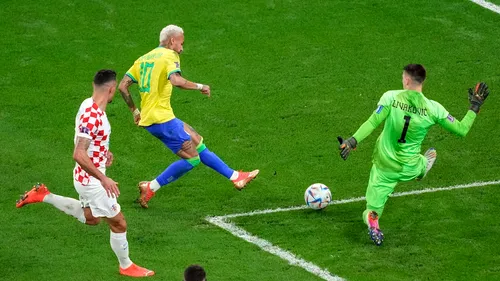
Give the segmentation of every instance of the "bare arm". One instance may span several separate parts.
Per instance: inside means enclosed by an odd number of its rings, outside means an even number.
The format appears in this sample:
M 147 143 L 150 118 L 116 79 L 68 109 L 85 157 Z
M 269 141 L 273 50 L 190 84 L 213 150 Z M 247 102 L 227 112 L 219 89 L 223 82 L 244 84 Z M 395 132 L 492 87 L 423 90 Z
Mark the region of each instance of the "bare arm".
M 74 151 L 73 158 L 87 173 L 101 181 L 106 177 L 103 173 L 96 168 L 90 159 L 87 153 L 88 148 L 90 145 L 91 140 L 86 138 L 81 137 L 77 137 L 77 140 Z
M 120 194 L 116 182 L 109 178 L 104 174 L 96 167 L 94 165 L 90 159 L 87 153 L 88 148 L 90 145 L 91 140 L 86 138 L 81 137 L 77 137 L 77 139 L 73 155 L 73 159 L 90 175 L 94 177 L 100 181 L 110 198 L 112 194 L 115 198 Z
M 106 156 L 107 158 L 106 165 L 105 163 L 106 167 L 107 167 L 111 166 L 113 162 L 114 158 L 114 156 L 112 152 L 110 151 L 108 151 Z
M 137 109 L 135 105 L 131 95 L 129 91 L 129 87 L 134 83 L 132 79 L 129 76 L 125 75 L 121 81 L 119 85 L 119 90 L 122 96 L 129 108 L 132 113 L 136 109 Z
M 171 84 L 177 87 L 187 90 L 200 90 L 202 94 L 204 94 L 210 97 L 210 87 L 207 85 L 200 84 L 189 81 L 181 76 L 179 73 L 174 73 L 169 76 L 169 79 L 171 83 Z
M 129 109 L 133 114 L 135 123 L 138 124 L 140 120 L 140 112 L 137 107 L 136 107 L 129 90 L 129 87 L 135 82 L 127 75 L 125 75 L 123 79 L 121 81 L 119 85 L 119 90 L 122 96 L 129 108 Z

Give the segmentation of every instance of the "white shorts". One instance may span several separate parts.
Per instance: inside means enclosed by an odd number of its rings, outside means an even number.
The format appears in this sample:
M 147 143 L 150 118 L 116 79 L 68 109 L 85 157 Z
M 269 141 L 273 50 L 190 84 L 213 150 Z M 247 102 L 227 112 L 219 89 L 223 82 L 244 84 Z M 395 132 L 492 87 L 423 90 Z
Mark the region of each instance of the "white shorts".
M 106 191 L 101 184 L 100 181 L 92 177 L 91 178 L 89 184 L 84 186 L 79 181 L 74 181 L 74 186 L 79 195 L 79 198 L 83 208 L 89 207 L 93 216 L 96 217 L 105 217 L 110 218 L 114 217 L 120 213 L 121 209 L 120 205 L 118 203 L 116 198 L 112 197 L 108 197 Z

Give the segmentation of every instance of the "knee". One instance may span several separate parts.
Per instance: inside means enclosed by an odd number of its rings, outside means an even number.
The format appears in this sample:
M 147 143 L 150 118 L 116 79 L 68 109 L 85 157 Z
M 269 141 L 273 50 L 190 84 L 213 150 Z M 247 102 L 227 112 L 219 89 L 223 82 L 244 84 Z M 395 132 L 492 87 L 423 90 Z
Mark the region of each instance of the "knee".
M 110 226 L 111 230 L 115 233 L 121 233 L 126 232 L 127 228 L 127 225 L 125 219 L 120 219 L 122 220 L 116 221 L 110 224 Z
M 199 135 L 192 135 L 191 137 L 192 141 L 196 148 L 198 148 L 199 145 L 203 143 L 203 137 Z
M 205 149 L 206 151 L 206 146 L 203 141 L 203 139 L 202 137 L 196 147 L 197 152 L 200 153 L 204 151 Z
M 85 223 L 88 225 L 98 225 L 100 222 L 100 218 L 96 218 L 94 217 L 89 219 L 87 218 Z
M 96 225 L 100 223 L 100 218 L 98 217 L 94 217 L 91 212 L 90 208 L 84 208 L 83 211 L 84 209 L 85 224 L 90 225 Z

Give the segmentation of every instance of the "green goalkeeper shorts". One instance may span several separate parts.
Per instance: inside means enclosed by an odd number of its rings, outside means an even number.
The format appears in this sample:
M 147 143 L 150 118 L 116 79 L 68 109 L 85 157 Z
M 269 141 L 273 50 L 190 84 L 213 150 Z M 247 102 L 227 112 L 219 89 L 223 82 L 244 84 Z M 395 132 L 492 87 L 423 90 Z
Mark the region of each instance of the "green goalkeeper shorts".
M 385 205 L 390 195 L 394 192 L 394 189 L 398 182 L 410 181 L 422 176 L 423 176 L 427 164 L 426 159 L 423 155 L 420 155 L 420 159 L 415 166 L 404 166 L 402 171 L 397 172 L 379 169 L 375 164 L 372 165 L 366 194 L 367 210 L 372 210 L 377 212 L 380 217 L 382 213 Z

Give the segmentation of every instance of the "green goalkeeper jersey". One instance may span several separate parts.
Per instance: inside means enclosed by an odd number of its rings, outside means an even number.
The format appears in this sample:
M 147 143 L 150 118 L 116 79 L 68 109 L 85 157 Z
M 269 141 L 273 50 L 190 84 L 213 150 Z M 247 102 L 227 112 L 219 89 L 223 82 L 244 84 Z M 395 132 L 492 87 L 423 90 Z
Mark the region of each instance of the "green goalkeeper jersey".
M 358 130 L 353 136 L 359 143 L 385 120 L 385 125 L 381 135 L 378 137 L 373 155 L 373 162 L 378 168 L 397 172 L 402 171 L 405 167 L 412 167 L 416 165 L 419 160 L 421 149 L 421 145 L 430 128 L 435 124 L 439 124 L 447 130 L 459 135 L 464 136 L 467 134 L 475 119 L 476 113 L 470 110 L 461 121 L 457 120 L 439 103 L 435 101 L 427 99 L 422 93 L 410 90 L 395 90 L 386 92 L 381 98 L 376 109 L 370 117 Z

